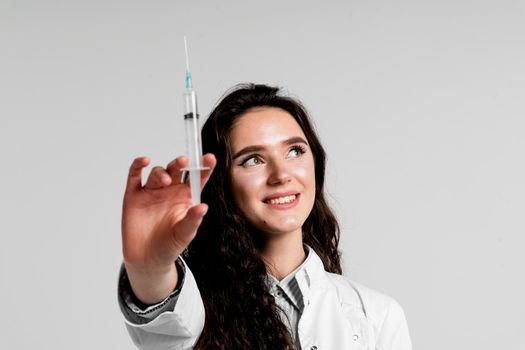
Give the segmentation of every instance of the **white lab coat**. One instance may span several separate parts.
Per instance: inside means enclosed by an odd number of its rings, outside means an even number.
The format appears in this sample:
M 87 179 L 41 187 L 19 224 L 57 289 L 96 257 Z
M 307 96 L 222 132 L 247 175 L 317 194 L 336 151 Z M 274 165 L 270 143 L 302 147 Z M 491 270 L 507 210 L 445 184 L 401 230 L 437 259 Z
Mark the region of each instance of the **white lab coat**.
M 404 313 L 399 304 L 392 298 L 355 283 L 343 276 L 326 272 L 320 259 L 311 248 L 310 254 L 302 269 L 297 272 L 296 277 L 303 296 L 305 308 L 298 324 L 298 333 L 302 350 L 411 350 L 411 343 Z M 126 319 L 126 325 L 134 343 L 140 350 L 185 349 L 192 349 L 203 329 L 205 316 L 204 306 L 195 280 L 189 268 L 186 265 L 186 275 L 174 309 L 162 313 L 146 324 L 135 324 Z

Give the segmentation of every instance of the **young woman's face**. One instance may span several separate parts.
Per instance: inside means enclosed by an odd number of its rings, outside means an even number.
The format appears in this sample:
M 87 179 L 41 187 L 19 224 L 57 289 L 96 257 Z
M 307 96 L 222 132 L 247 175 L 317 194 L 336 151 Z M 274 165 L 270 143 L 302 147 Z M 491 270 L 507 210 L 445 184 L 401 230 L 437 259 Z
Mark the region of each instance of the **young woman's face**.
M 280 234 L 299 231 L 312 209 L 315 197 L 315 173 L 313 156 L 307 140 L 301 128 L 292 116 L 282 109 L 271 107 L 260 107 L 249 111 L 236 121 L 230 135 L 232 158 L 231 180 L 234 198 L 238 207 L 249 222 L 258 229 L 268 234 Z

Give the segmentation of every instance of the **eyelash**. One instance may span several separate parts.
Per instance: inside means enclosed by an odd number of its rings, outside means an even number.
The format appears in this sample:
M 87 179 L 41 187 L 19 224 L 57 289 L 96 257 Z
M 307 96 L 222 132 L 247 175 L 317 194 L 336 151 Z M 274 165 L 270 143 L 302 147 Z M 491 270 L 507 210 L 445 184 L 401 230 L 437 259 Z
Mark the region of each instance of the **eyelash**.
M 299 155 L 301 155 L 305 153 L 306 152 L 306 148 L 304 146 L 298 145 L 294 145 L 296 146 L 291 147 L 290 151 L 293 150 L 298 150 Z
M 298 157 L 305 153 L 306 152 L 306 148 L 300 145 L 295 145 L 290 148 L 288 153 L 291 151 L 295 150 L 298 151 Z M 252 154 L 243 160 L 240 164 L 242 166 L 246 166 L 246 163 L 251 159 L 257 158 L 261 157 L 257 154 Z

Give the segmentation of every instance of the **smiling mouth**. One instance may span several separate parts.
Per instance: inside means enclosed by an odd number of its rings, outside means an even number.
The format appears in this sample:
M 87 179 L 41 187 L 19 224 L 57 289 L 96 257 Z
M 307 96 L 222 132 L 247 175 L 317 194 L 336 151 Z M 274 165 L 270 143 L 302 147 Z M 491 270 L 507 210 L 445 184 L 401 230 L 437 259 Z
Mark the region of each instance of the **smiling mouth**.
M 263 202 L 268 205 L 272 208 L 277 209 L 288 209 L 293 207 L 296 206 L 299 200 L 300 195 L 301 194 L 297 193 L 296 194 L 292 194 L 279 197 L 275 197 L 264 200 Z
M 285 196 L 276 198 L 269 199 L 265 201 L 268 204 L 287 204 L 291 203 L 295 201 L 297 197 L 297 195 L 287 195 L 289 196 Z

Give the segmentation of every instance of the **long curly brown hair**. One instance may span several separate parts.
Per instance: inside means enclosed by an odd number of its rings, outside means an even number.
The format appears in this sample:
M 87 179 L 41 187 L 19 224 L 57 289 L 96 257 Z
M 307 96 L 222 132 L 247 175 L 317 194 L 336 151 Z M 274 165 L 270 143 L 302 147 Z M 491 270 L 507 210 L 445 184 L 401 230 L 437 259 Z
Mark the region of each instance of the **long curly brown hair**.
M 204 329 L 194 349 L 269 349 L 274 350 L 295 348 L 286 326 L 281 322 L 274 299 L 270 292 L 266 281 L 267 269 L 259 253 L 262 235 L 246 221 L 234 201 L 230 181 L 230 171 L 232 160 L 229 135 L 235 121 L 252 108 L 265 106 L 281 108 L 291 114 L 302 129 L 309 143 L 315 162 L 316 195 L 313 208 L 302 227 L 303 242 L 311 247 L 321 258 L 326 271 L 341 274 L 340 254 L 338 248 L 340 231 L 337 221 L 324 196 L 324 181 L 326 156 L 306 111 L 301 102 L 282 94 L 279 88 L 256 84 L 240 84 L 229 91 L 216 106 L 202 128 L 203 152 L 216 154 L 217 165 L 202 193 L 202 200 L 210 206 L 196 236 L 185 253 L 186 260 L 195 277 L 202 296 L 206 314 Z

